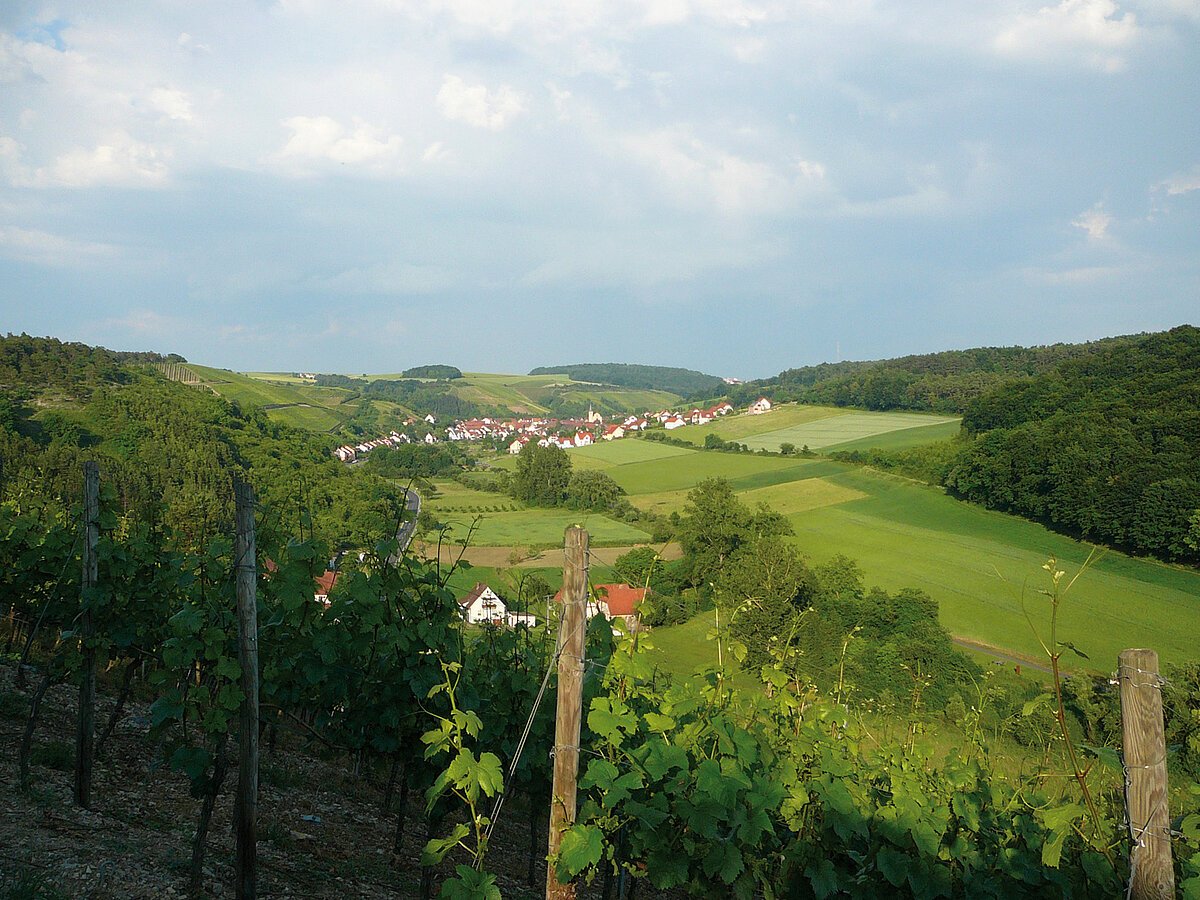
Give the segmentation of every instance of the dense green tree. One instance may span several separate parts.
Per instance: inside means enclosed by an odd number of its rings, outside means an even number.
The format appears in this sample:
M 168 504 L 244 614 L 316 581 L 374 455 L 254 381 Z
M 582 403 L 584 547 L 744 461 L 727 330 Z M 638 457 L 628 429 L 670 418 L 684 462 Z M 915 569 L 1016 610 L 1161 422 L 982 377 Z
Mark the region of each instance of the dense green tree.
M 450 380 L 464 377 L 462 371 L 455 366 L 434 364 L 414 367 L 404 370 L 402 375 L 406 378 Z
M 1189 545 L 1190 517 L 1200 504 L 1200 431 L 1200 329 L 1184 326 L 1171 331 L 1105 347 L 1086 357 L 1067 361 L 1048 374 L 999 389 L 973 403 L 964 417 L 964 431 L 969 436 L 946 471 L 945 485 L 963 498 L 1037 519 L 1082 537 L 1168 558 L 1196 558 L 1197 550 Z
M 532 505 L 545 506 L 557 506 L 566 502 L 571 475 L 571 461 L 563 450 L 555 446 L 541 447 L 530 441 L 518 455 L 516 469 L 512 478 L 512 491 L 515 498 Z
M 753 671 L 772 660 L 772 651 L 778 650 L 781 642 L 786 642 L 797 626 L 800 614 L 810 607 L 816 587 L 816 581 L 793 544 L 778 535 L 754 536 L 733 552 L 715 585 L 715 595 L 718 605 L 731 615 L 731 633 L 747 646 L 744 664 Z
M 791 533 L 791 527 L 784 518 L 763 505 L 752 510 L 737 498 L 729 481 L 720 477 L 703 480 L 688 493 L 688 501 L 677 525 L 677 536 L 684 552 L 689 581 L 696 586 L 715 584 L 722 578 L 735 552 L 752 539 Z
M 603 511 L 610 510 L 616 507 L 625 495 L 625 490 L 606 474 L 596 470 L 571 471 L 567 489 L 567 504 L 573 508 Z
M 411 443 L 388 447 L 379 447 L 368 455 L 364 464 L 366 470 L 385 478 L 404 479 L 417 477 L 424 478 L 450 474 L 462 470 L 466 457 L 465 453 L 455 445 L 442 443 L 437 444 Z
M 684 396 L 715 395 L 725 385 L 721 378 L 693 370 L 658 366 L 612 363 L 597 364 L 579 364 L 534 368 L 530 375 L 561 374 L 577 381 L 600 383 L 630 388 L 666 391 Z

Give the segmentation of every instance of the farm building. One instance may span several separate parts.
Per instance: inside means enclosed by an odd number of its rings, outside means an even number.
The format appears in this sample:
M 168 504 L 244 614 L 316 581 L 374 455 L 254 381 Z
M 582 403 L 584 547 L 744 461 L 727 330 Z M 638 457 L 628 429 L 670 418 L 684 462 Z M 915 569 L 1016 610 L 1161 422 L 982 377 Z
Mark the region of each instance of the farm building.
M 471 624 L 491 623 L 496 624 L 504 624 L 507 614 L 507 607 L 503 600 L 488 586 L 482 583 L 477 583 L 474 588 L 459 600 L 459 605 L 463 613 L 465 621 Z
M 610 583 L 593 585 L 593 593 L 589 596 L 586 606 L 586 615 L 589 619 L 598 614 L 603 614 L 607 620 L 621 619 L 630 631 L 637 627 L 637 605 L 645 599 L 648 592 L 648 588 L 635 588 L 627 584 Z M 553 597 L 556 603 L 562 603 L 562 590 Z

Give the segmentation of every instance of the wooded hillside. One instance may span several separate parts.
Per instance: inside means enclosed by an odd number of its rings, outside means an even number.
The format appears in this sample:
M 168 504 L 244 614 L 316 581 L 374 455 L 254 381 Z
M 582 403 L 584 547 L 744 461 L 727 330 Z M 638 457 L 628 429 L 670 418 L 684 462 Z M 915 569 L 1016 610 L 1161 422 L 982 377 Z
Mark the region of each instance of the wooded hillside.
M 725 383 L 722 378 L 686 368 L 682 368 L 616 363 L 591 364 L 575 364 L 535 368 L 528 374 L 533 375 L 564 374 L 577 381 L 592 382 L 634 388 L 665 391 L 683 396 L 708 395 L 721 391 Z
M 1058 344 L 1036 347 L 990 347 L 913 355 L 887 360 L 828 363 L 786 370 L 775 377 L 747 383 L 730 391 L 730 401 L 743 406 L 764 395 L 776 402 L 796 401 L 815 404 L 861 407 L 874 410 L 921 410 L 961 414 L 973 400 L 1010 381 L 1042 374 L 1067 360 L 1092 356 L 1107 348 L 1136 343 L 1146 336 L 1112 338 L 1081 344 Z
M 1002 387 L 974 401 L 964 414 L 963 429 L 975 438 L 960 455 L 945 484 L 963 498 L 1047 521 L 1089 539 L 1170 558 L 1197 558 L 1200 512 L 1200 328 L 1181 326 L 1168 332 L 1112 344 L 1087 357 L 1066 361 L 1041 376 Z

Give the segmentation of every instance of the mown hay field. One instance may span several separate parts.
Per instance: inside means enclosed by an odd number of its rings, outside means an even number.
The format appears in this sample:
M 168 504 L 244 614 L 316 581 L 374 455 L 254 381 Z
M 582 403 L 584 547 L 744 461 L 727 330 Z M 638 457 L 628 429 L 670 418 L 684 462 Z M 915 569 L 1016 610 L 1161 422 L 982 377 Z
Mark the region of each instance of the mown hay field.
M 857 499 L 792 513 L 788 517 L 795 531 L 795 543 L 816 564 L 842 553 L 860 562 L 868 583 L 893 591 L 911 586 L 922 589 L 939 602 L 941 621 L 954 635 L 1028 655 L 1043 655 L 1021 604 L 1047 641 L 1050 603 L 1038 591 L 1049 586 L 1043 564 L 1053 555 L 1059 566 L 1073 576 L 1089 555 L 1090 547 L 1031 522 L 950 498 L 942 490 L 877 472 L 847 467 L 844 474 L 827 478 L 828 483 L 865 495 Z M 1090 657 L 1086 661 L 1069 654 L 1064 665 L 1101 672 L 1113 669 L 1120 649 L 1144 646 L 1155 648 L 1165 662 L 1182 662 L 1200 657 L 1200 576 L 1199 572 L 1109 551 L 1079 579 L 1061 605 L 1058 640 L 1072 642 Z
M 912 413 L 887 413 L 851 412 L 844 415 L 829 417 L 750 435 L 739 440 L 753 449 L 761 448 L 776 451 L 786 442 L 798 448 L 807 446 L 813 451 L 853 442 L 865 442 L 869 446 L 877 446 L 884 435 L 909 429 L 941 425 L 957 425 L 959 420 L 954 417 L 942 417 Z M 769 418 L 769 414 L 759 418 Z

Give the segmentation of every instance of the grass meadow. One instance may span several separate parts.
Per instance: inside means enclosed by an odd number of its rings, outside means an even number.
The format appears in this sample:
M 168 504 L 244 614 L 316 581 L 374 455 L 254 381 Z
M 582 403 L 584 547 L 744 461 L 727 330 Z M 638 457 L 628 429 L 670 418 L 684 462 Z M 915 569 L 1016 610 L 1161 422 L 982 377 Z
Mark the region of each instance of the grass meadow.
M 1088 556 L 1091 547 L 1034 523 L 953 499 L 936 487 L 823 458 L 804 459 L 703 452 L 629 439 L 571 451 L 573 460 L 587 459 L 623 486 L 636 506 L 666 514 L 684 507 L 687 491 L 704 477 L 729 477 L 743 502 L 763 502 L 787 516 L 795 531 L 794 543 L 816 564 L 842 553 L 861 564 L 867 584 L 893 591 L 912 586 L 924 590 L 939 603 L 943 623 L 954 635 L 1029 657 L 1041 657 L 1041 649 L 1022 609 L 1021 600 L 1044 636 L 1048 625 L 1048 601 L 1036 591 L 1047 586 L 1042 565 L 1052 555 L 1071 577 Z M 1061 605 L 1058 639 L 1072 642 L 1090 657 L 1086 661 L 1069 654 L 1065 666 L 1101 672 L 1113 669 L 1118 651 L 1139 645 L 1156 648 L 1165 662 L 1179 662 L 1200 657 L 1200 572 L 1109 551 L 1078 580 Z M 958 430 L 954 421 L 887 431 L 881 439 L 900 443 L 907 431 L 950 436 Z
M 906 413 L 849 412 L 844 415 L 833 416 L 747 436 L 739 441 L 754 449 L 778 450 L 781 444 L 790 443 L 799 448 L 807 445 L 810 449 L 818 450 L 865 440 L 865 446 L 881 446 L 881 440 L 891 433 L 932 426 L 956 426 L 959 420 L 955 418 Z
M 919 587 L 939 602 L 942 623 L 955 635 L 1028 656 L 1042 656 L 1041 649 L 1022 608 L 1022 595 L 1030 618 L 1048 642 L 1049 601 L 1037 591 L 1048 587 L 1048 577 L 1041 567 L 1052 555 L 1071 578 L 1088 557 L 1090 547 L 1034 523 L 959 501 L 932 487 L 872 471 L 849 468 L 841 475 L 828 478 L 829 483 L 864 494 L 860 498 L 789 514 L 798 547 L 817 564 L 841 553 L 860 562 L 867 582 L 892 591 L 907 587 Z M 1147 646 L 1156 649 L 1165 662 L 1180 662 L 1200 656 L 1200 573 L 1110 551 L 1079 578 L 1060 606 L 1058 640 L 1072 642 L 1090 657 L 1085 661 L 1068 654 L 1063 665 L 1101 672 L 1115 668 L 1117 654 L 1125 648 Z
M 471 539 L 471 545 L 510 547 L 550 547 L 561 546 L 566 528 L 572 525 L 580 525 L 588 529 L 593 545 L 626 545 L 649 541 L 649 535 L 636 527 L 598 514 L 581 511 L 546 509 L 522 509 L 514 511 L 471 513 L 451 513 L 438 517 L 452 526 L 451 539 L 457 541 L 466 540 L 472 522 L 478 517 L 478 525 Z

